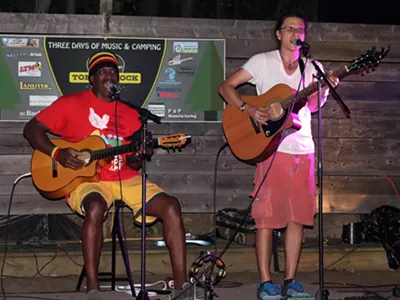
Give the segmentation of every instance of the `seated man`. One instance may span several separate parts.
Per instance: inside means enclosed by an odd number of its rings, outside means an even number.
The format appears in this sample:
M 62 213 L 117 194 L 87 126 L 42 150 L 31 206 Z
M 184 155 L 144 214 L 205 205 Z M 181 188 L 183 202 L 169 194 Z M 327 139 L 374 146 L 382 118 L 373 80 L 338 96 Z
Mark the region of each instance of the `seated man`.
M 141 125 L 138 112 L 122 102 L 113 99 L 110 87 L 119 82 L 118 60 L 114 54 L 109 52 L 100 52 L 94 54 L 89 61 L 89 79 L 92 89 L 63 96 L 42 111 L 26 124 L 23 135 L 31 143 L 32 147 L 50 156 L 64 167 L 76 170 L 84 166 L 83 161 L 77 158 L 75 150 L 56 147 L 49 139 L 47 133 L 51 133 L 59 136 L 63 139 L 72 142 L 77 142 L 91 135 L 97 135 L 104 139 L 107 145 L 112 146 L 128 143 L 127 138 L 140 129 Z M 103 240 L 102 227 L 105 215 L 115 199 L 122 199 L 133 210 L 136 221 L 141 222 L 142 190 L 142 176 L 138 171 L 141 167 L 139 152 L 127 155 L 117 155 L 103 167 L 97 170 L 100 182 L 83 182 L 71 194 L 67 195 L 67 203 L 71 209 L 84 217 L 82 242 L 84 260 L 87 278 L 87 299 L 100 299 L 98 275 L 99 262 Z M 152 222 L 158 218 L 163 224 L 163 234 L 170 253 L 176 292 L 182 294 L 181 290 L 186 283 L 186 256 L 184 226 L 182 221 L 180 204 L 177 199 L 167 194 L 158 186 L 147 181 L 146 192 L 147 199 L 146 222 Z M 122 183 L 122 192 L 120 188 L 120 178 Z

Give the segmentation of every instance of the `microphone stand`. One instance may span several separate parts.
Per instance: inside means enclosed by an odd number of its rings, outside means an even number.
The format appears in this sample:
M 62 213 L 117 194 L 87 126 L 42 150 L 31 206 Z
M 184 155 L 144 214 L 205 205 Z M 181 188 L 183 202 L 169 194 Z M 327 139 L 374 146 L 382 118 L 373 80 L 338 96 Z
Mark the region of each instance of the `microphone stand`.
M 141 145 L 143 145 L 143 152 L 141 156 L 142 168 L 142 211 L 141 234 L 141 289 L 136 299 L 143 300 L 150 300 L 147 290 L 146 292 L 146 179 L 147 175 L 146 164 L 147 158 L 146 147 L 149 143 L 148 136 L 148 121 L 149 119 L 158 124 L 161 124 L 161 119 L 157 116 L 152 113 L 148 110 L 144 108 L 139 107 L 126 101 L 122 101 L 119 96 L 119 90 L 113 90 L 113 98 L 129 106 L 139 112 L 140 116 L 139 118 L 142 123 Z
M 153 114 L 148 110 L 144 108 L 140 108 L 131 103 L 123 102 L 138 111 L 140 115 L 139 119 L 142 123 L 142 141 L 141 145 L 143 145 L 142 164 L 142 212 L 141 235 L 141 289 L 136 299 L 143 300 L 149 300 L 148 292 L 146 290 L 146 225 L 146 181 L 147 175 L 146 162 L 148 159 L 146 151 L 146 146 L 150 144 L 150 142 L 148 139 L 148 121 L 149 119 L 153 121 L 158 124 L 161 124 L 160 117 Z
M 316 295 L 316 300 L 328 300 L 329 291 L 324 288 L 324 250 L 323 227 L 323 179 L 322 147 L 322 120 L 321 93 L 322 79 L 328 86 L 331 93 L 347 117 L 350 118 L 350 111 L 332 86 L 328 78 L 322 71 L 318 65 L 311 57 L 309 47 L 304 46 L 300 48 L 301 53 L 310 60 L 317 72 L 317 75 L 313 76 L 317 79 L 318 90 L 317 88 L 318 110 L 318 180 L 318 186 L 319 190 L 318 203 L 318 221 L 319 253 L 319 289 Z

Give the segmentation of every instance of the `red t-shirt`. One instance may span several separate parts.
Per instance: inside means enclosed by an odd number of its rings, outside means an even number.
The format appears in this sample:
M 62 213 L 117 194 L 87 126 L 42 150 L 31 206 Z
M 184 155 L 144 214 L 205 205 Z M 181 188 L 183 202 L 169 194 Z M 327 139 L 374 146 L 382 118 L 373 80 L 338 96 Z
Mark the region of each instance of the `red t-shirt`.
M 35 116 L 37 120 L 41 122 L 47 126 L 53 134 L 58 135 L 63 139 L 70 142 L 77 142 L 89 136 L 94 135 L 102 137 L 108 147 L 112 147 L 129 143 L 125 138 L 132 135 L 135 132 L 140 129 L 141 125 L 138 112 L 122 102 L 106 102 L 99 99 L 95 96 L 91 90 L 87 90 L 69 95 L 62 96 Z M 126 154 L 115 156 L 111 162 L 98 171 L 99 179 L 107 181 L 119 181 L 118 168 L 119 165 L 122 180 L 127 179 L 140 175 L 138 171 L 133 170 L 126 165 Z M 118 129 L 115 128 L 115 121 L 117 119 Z M 117 118 L 115 118 L 115 108 L 117 111 Z M 118 142 L 116 132 L 118 135 Z

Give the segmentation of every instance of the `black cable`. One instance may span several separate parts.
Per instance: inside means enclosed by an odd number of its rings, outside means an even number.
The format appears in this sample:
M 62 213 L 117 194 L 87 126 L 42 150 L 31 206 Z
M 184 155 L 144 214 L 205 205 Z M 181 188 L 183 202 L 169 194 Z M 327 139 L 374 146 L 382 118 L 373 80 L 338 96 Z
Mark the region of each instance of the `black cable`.
M 13 294 L 15 295 L 8 295 L 7 298 L 16 298 L 31 299 L 48 300 L 61 300 L 58 298 L 50 298 L 38 297 L 26 296 L 22 296 L 18 294 Z M 6 299 L 5 297 L 4 299 Z
M 113 227 L 118 225 L 117 229 L 122 231 L 121 233 L 123 241 L 123 243 L 126 248 L 126 242 L 127 240 L 124 226 L 123 213 L 123 206 L 125 205 L 121 205 L 120 204 L 119 209 L 121 209 L 121 212 L 117 212 L 120 214 L 117 220 L 119 223 L 121 218 L 121 224 L 113 224 Z M 117 122 L 117 109 L 118 103 L 120 99 L 119 90 L 118 90 L 116 94 L 112 97 L 114 99 L 115 103 L 115 118 L 114 116 L 115 121 L 114 123 L 115 127 L 117 142 L 117 146 L 118 144 L 119 138 Z M 120 201 L 124 202 L 123 197 L 123 190 L 120 164 L 119 160 L 119 156 L 117 156 L 118 166 L 118 173 L 120 189 Z M 133 278 L 131 279 L 128 278 L 130 285 L 132 281 L 133 288 L 131 290 L 132 295 L 135 297 L 137 296 L 134 287 L 134 283 Z M 128 262 L 129 260 L 129 254 L 127 253 L 127 249 L 121 249 L 121 251 L 125 251 L 125 252 L 128 257 Z M 143 219 L 143 213 L 142 215 L 142 222 L 146 222 Z M 142 174 L 143 177 L 147 174 Z M 147 145 L 143 145 L 144 148 Z M 123 264 L 126 264 L 125 260 Z M 142 208 L 143 210 L 146 208 Z M 120 244 L 121 246 L 121 242 L 120 240 Z M 127 161 L 124 162 L 127 163 Z
M 217 237 L 217 223 L 216 219 L 217 219 L 216 213 L 217 215 L 216 206 L 216 193 L 217 181 L 217 177 L 218 161 L 219 157 L 223 150 L 225 148 L 229 145 L 226 141 L 219 149 L 217 153 L 215 164 L 214 175 L 213 197 L 213 208 L 214 220 L 213 218 L 214 224 L 214 251 L 216 254 L 217 250 L 217 241 L 216 243 Z
M 11 210 L 12 201 L 14 193 L 15 188 L 18 182 L 22 179 L 31 176 L 31 173 L 25 173 L 17 178 L 14 182 L 12 188 L 10 196 L 6 222 L 6 233 L 5 240 L 4 253 L 2 261 L 1 271 L 0 278 L 1 289 L 2 295 L 4 300 L 7 298 L 5 292 L 3 280 L 4 269 L 5 265 L 6 257 L 8 249 L 9 222 Z
M 62 247 L 58 246 L 57 249 L 61 249 L 60 250 L 65 252 L 70 260 L 76 265 L 80 267 L 81 267 L 85 266 L 81 264 L 76 261 L 72 258 L 67 250 Z M 67 276 L 69 276 L 68 274 Z
M 369 294 L 372 294 L 384 300 L 387 300 L 387 298 L 382 296 L 376 292 L 368 290 L 368 289 L 361 285 L 356 284 L 352 284 L 358 287 L 363 289 L 363 290 Z
M 324 268 L 327 269 L 328 269 L 336 264 L 342 260 L 347 256 L 354 252 L 354 251 L 362 246 L 362 244 L 355 246 L 354 248 L 346 253 L 341 257 L 334 262 L 329 265 Z
M 256 192 L 252 198 L 248 207 L 245 215 L 240 224 L 222 251 L 220 252 L 219 257 L 221 258 L 228 249 L 233 242 L 236 236 L 245 222 L 247 218 L 251 211 L 252 205 L 254 201 L 257 197 L 271 169 L 278 151 L 276 150 L 273 155 L 271 161 L 267 170 L 263 177 L 262 181 L 260 183 Z M 305 70 L 308 61 L 307 57 L 304 66 L 304 68 L 301 73 L 301 78 L 298 85 L 296 92 L 294 96 L 294 100 L 292 101 L 291 106 L 288 112 L 288 116 L 285 121 L 278 145 L 280 145 L 283 140 L 285 136 L 285 132 L 287 129 L 287 124 L 294 107 L 296 100 L 298 94 L 300 90 L 301 84 L 303 81 Z
M 41 273 L 47 265 L 48 265 L 53 261 L 55 260 L 58 254 L 56 248 L 54 248 L 55 252 L 55 255 L 39 269 L 39 263 L 38 258 L 36 254 L 33 250 L 28 247 L 24 247 L 22 248 L 26 249 L 32 253 L 35 259 L 36 270 L 37 272 L 29 278 L 33 278 L 37 276 L 38 275 L 43 278 L 45 278 L 45 276 L 41 274 Z
M 272 157 L 271 162 L 257 190 L 252 199 L 240 224 L 236 229 L 234 233 L 218 256 L 220 259 L 223 256 L 233 242 L 236 236 L 246 221 L 247 218 L 251 211 L 252 205 L 258 194 L 263 184 L 267 177 L 272 166 L 278 151 L 275 151 Z M 300 90 L 302 81 L 304 85 L 304 78 L 305 68 L 308 62 L 308 56 L 304 64 L 304 68 L 301 72 L 301 77 L 293 100 L 290 108 L 288 112 L 288 116 L 285 121 L 283 127 L 278 145 L 280 145 L 282 141 L 285 136 L 284 134 L 287 129 L 287 123 L 295 105 L 297 96 Z M 216 231 L 216 194 L 216 182 L 217 166 L 218 158 L 221 152 L 226 146 L 229 143 L 224 143 L 218 151 L 215 165 L 214 188 L 214 229 L 216 233 Z M 191 282 L 190 285 L 180 293 L 170 300 L 178 299 L 186 290 L 191 288 L 193 284 Z M 199 277 L 202 277 L 214 267 L 212 263 L 209 267 L 207 267 Z M 215 249 L 217 247 L 215 242 Z M 298 59 L 302 59 L 301 57 Z
M 115 102 L 115 109 L 114 124 L 116 135 L 117 144 L 118 146 L 119 136 L 118 131 L 117 112 L 118 100 L 116 94 L 113 98 Z M 120 188 L 120 200 L 123 201 L 122 182 L 122 180 L 120 168 L 119 155 L 117 155 L 118 171 L 119 182 Z
M 399 285 L 398 283 L 396 284 L 390 284 L 372 285 L 362 285 L 362 286 L 357 284 L 344 282 L 343 283 L 333 282 L 324 282 L 329 285 L 331 284 L 331 288 L 332 287 L 343 289 L 350 289 L 355 287 L 370 288 L 389 287 L 394 287 Z M 338 284 L 344 284 L 347 286 L 341 286 Z M 314 284 L 319 284 L 317 283 L 311 283 Z M 335 285 L 336 284 L 338 285 Z

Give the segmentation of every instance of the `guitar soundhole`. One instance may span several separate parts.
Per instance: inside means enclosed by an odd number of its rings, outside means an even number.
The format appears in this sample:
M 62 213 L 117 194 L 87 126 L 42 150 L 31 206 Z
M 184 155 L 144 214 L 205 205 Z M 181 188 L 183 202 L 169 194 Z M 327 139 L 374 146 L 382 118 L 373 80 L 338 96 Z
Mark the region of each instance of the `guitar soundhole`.
M 284 124 L 288 114 L 288 111 L 281 108 L 282 110 L 281 116 L 279 119 L 275 120 L 271 120 L 267 122 L 267 125 L 263 124 L 262 127 L 264 133 L 266 137 L 270 137 L 280 130 L 280 129 Z
M 269 108 L 270 113 L 271 117 L 271 120 L 274 121 L 279 120 L 282 116 L 284 112 L 284 111 L 279 100 L 277 100 L 270 103 Z

